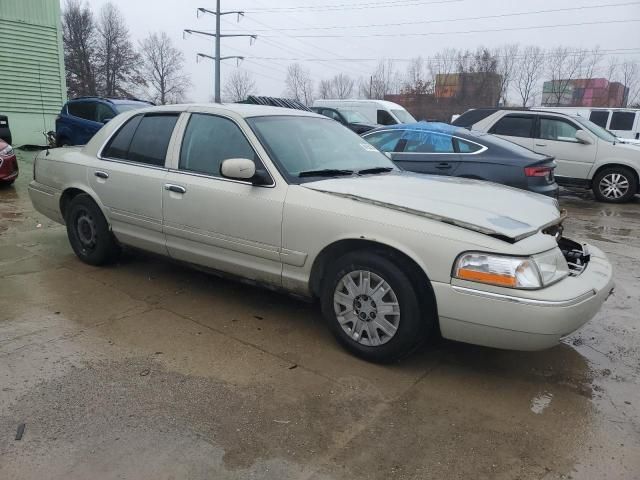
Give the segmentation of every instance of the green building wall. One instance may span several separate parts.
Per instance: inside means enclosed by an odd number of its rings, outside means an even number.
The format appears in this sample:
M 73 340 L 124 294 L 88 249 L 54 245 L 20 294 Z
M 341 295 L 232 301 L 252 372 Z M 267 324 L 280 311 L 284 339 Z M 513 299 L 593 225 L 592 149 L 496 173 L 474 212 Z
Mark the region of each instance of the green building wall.
M 28 145 L 45 145 L 44 132 L 55 129 L 55 119 L 66 99 L 66 89 L 59 0 L 0 0 L 0 114 L 8 115 L 14 146 Z

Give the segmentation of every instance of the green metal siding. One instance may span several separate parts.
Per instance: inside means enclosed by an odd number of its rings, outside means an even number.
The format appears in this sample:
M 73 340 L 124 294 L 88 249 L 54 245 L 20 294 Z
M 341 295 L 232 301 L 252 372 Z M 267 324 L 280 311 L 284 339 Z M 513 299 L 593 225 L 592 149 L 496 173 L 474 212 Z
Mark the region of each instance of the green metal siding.
M 51 128 L 52 117 L 58 114 L 66 99 L 66 90 L 60 20 L 60 6 L 58 0 L 0 0 L 0 113 L 8 115 L 16 143 L 42 143 L 42 128 Z M 28 128 L 26 132 L 15 131 L 14 117 L 20 120 L 21 129 L 31 117 L 40 124 L 37 128 Z M 34 132 L 39 134 L 34 139 Z

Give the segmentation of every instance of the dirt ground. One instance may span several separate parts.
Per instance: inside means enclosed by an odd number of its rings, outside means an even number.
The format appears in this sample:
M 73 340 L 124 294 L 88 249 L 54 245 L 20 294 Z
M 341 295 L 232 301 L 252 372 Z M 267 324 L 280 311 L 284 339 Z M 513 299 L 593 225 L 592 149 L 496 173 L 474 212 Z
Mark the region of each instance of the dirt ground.
M 214 277 L 162 259 L 138 253 L 126 255 L 116 267 L 95 268 L 82 264 L 71 252 L 64 229 L 33 211 L 25 188 L 31 176 L 31 153 L 22 153 L 18 185 L 0 190 L 0 479 L 427 479 L 470 478 L 479 479 L 640 478 L 640 200 L 619 207 L 595 203 L 590 194 L 563 193 L 561 203 L 570 213 L 565 235 L 589 241 L 606 251 L 616 268 L 617 288 L 600 313 L 586 327 L 551 350 L 532 353 L 502 351 L 443 341 L 395 366 L 366 364 L 342 351 L 324 327 L 317 307 L 288 297 Z M 25 425 L 21 440 L 14 439 L 21 424 Z

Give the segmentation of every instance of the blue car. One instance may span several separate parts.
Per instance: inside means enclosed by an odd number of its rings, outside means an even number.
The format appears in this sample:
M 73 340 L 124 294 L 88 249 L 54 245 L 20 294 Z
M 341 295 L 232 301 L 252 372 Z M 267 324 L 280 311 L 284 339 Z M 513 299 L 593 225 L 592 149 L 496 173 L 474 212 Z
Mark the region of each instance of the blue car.
M 120 113 L 153 105 L 152 103 L 136 99 L 112 99 L 97 97 L 80 97 L 69 101 L 65 104 L 56 120 L 56 146 L 75 145 L 85 145 L 101 127 Z
M 387 154 L 394 163 L 402 169 L 419 173 L 467 178 L 490 181 L 554 197 L 558 196 L 558 186 L 554 178 L 555 162 L 553 157 L 536 153 L 521 146 L 490 134 L 470 131 L 463 128 L 440 123 L 421 122 L 412 124 L 401 124 L 381 127 L 365 133 L 361 136 L 382 152 Z

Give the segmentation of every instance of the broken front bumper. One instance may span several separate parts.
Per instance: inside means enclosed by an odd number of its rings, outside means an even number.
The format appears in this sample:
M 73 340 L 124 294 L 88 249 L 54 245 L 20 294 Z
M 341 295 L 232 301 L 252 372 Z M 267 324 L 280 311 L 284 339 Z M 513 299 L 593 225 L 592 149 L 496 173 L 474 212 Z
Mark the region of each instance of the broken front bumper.
M 589 262 L 579 275 L 570 276 L 549 287 L 533 291 L 526 291 L 502 288 L 485 289 L 484 285 L 466 281 L 453 280 L 451 284 L 433 283 L 438 306 L 441 332 L 445 338 L 470 343 L 499 348 L 519 350 L 539 350 L 554 346 L 563 337 L 575 331 L 592 318 L 599 310 L 612 291 L 614 284 L 612 267 L 602 251 L 589 245 Z

